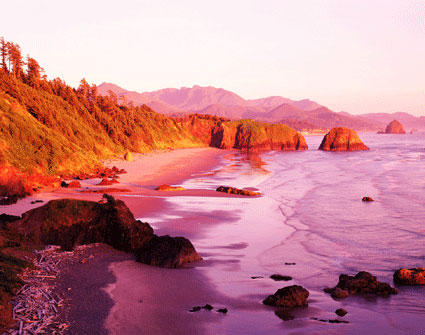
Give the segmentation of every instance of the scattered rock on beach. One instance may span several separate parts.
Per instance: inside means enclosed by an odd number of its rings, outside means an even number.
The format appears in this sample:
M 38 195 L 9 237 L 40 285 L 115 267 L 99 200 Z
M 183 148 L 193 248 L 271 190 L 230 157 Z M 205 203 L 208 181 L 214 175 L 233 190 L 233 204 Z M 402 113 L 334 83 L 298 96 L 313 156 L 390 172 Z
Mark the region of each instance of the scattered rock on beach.
M 165 184 L 159 186 L 154 190 L 163 191 L 181 191 L 185 190 L 185 188 L 178 186 L 172 186 Z
M 134 252 L 138 261 L 146 264 L 170 268 L 174 268 L 181 267 L 184 263 L 188 263 L 198 261 L 202 259 L 200 255 L 196 251 L 191 242 L 187 239 L 183 237 L 160 236 L 154 235 L 150 240 Z
M 403 268 L 396 270 L 393 276 L 394 282 L 398 284 L 407 285 L 425 285 L 425 269 L 424 267 L 421 267 L 417 268 L 413 268 L 409 269 Z
M 341 317 L 345 316 L 348 312 L 343 308 L 340 308 L 336 310 L 335 313 L 336 314 Z
M 81 188 L 81 186 L 80 182 L 79 182 L 75 180 L 71 181 L 68 185 L 67 188 Z
M 232 194 L 242 195 L 247 196 L 256 196 L 261 195 L 261 193 L 247 190 L 234 188 L 235 187 L 229 187 L 221 186 L 217 188 L 216 191 L 221 192 Z
M 294 262 L 286 262 L 283 264 L 288 265 L 296 265 L 296 263 Z
M 366 196 L 362 198 L 362 201 L 367 202 L 372 202 L 375 200 L 373 198 Z
M 388 284 L 383 282 L 379 282 L 376 277 L 368 272 L 363 271 L 358 273 L 354 276 L 350 276 L 345 274 L 340 274 L 338 284 L 333 288 L 326 288 L 323 290 L 327 293 L 330 293 L 333 298 L 341 299 L 355 294 L 374 294 L 378 295 L 385 296 L 398 293 L 397 289 L 393 288 Z
M 349 151 L 366 150 L 370 150 L 367 146 L 363 144 L 358 135 L 357 132 L 351 129 L 342 127 L 332 128 L 324 137 L 320 145 L 319 150 L 332 151 Z
M 109 186 L 113 184 L 113 181 L 105 178 L 103 178 L 100 183 L 97 184 L 97 186 Z
M 222 309 L 218 309 L 217 312 L 220 313 L 227 314 L 228 313 L 228 309 L 226 308 L 220 308 Z
M 133 161 L 133 157 L 131 153 L 132 152 L 127 151 L 124 155 L 124 160 L 131 162 Z
M 276 281 L 288 281 L 292 280 L 292 277 L 288 276 L 286 276 L 278 274 L 274 274 L 270 276 L 270 278 Z
M 320 319 L 316 317 L 313 317 L 310 319 L 315 320 L 320 322 L 329 323 L 341 323 L 348 324 L 349 322 L 344 320 L 332 319 Z
M 197 312 L 201 310 L 201 306 L 193 306 L 195 307 L 191 307 L 193 308 L 188 311 L 190 312 Z
M 273 306 L 290 307 L 294 307 L 307 306 L 308 304 L 307 299 L 309 295 L 309 291 L 301 286 L 297 285 L 291 285 L 293 286 L 288 286 L 280 289 L 276 291 L 273 295 L 268 296 L 263 302 L 263 304 Z
M 213 306 L 209 304 L 207 304 L 203 306 L 202 309 L 211 310 L 213 309 Z

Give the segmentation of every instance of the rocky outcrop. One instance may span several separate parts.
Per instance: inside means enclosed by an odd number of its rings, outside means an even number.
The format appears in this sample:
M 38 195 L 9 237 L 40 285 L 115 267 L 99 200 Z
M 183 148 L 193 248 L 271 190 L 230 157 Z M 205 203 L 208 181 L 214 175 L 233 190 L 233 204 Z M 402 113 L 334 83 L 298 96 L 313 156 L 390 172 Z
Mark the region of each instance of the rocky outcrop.
M 354 276 L 350 276 L 345 274 L 340 274 L 338 284 L 333 288 L 326 288 L 323 290 L 327 293 L 330 293 L 333 298 L 340 299 L 347 297 L 350 295 L 361 294 L 374 294 L 378 295 L 385 296 L 398 293 L 397 289 L 393 288 L 388 284 L 383 282 L 379 282 L 376 277 L 368 272 L 363 271 L 358 273 Z
M 332 151 L 349 151 L 366 150 L 370 150 L 360 139 L 356 131 L 346 128 L 340 127 L 338 128 L 332 128 L 324 137 L 320 145 L 319 150 Z
M 366 196 L 362 198 L 362 201 L 365 202 L 372 202 L 375 200 L 373 198 Z
M 181 191 L 185 190 L 185 188 L 178 186 L 172 186 L 165 184 L 159 186 L 154 190 L 163 191 Z
M 229 187 L 221 186 L 216 189 L 217 192 L 222 192 L 232 194 L 234 194 L 246 196 L 257 196 L 261 195 L 261 193 L 247 190 L 239 189 L 233 187 Z
M 73 181 L 71 181 L 67 186 L 67 188 L 81 188 L 81 186 L 80 182 L 79 182 L 75 180 Z
M 394 120 L 388 124 L 385 130 L 385 134 L 406 134 L 406 132 L 403 126 L 399 121 L 395 120 Z
M 297 285 L 291 285 L 293 286 L 288 286 L 280 289 L 275 292 L 275 294 L 268 296 L 263 302 L 263 304 L 272 306 L 287 307 L 299 307 L 308 305 L 307 299 L 310 293 L 306 289 L 301 286 Z
M 20 233 L 27 239 L 37 243 L 60 245 L 64 250 L 69 250 L 78 245 L 100 242 L 106 243 L 119 250 L 134 253 L 139 261 L 149 264 L 166 267 L 178 267 L 187 262 L 201 259 L 191 243 L 186 239 L 182 237 L 173 238 L 168 236 L 159 237 L 153 233 L 152 227 L 148 224 L 135 219 L 133 215 L 123 201 L 115 199 L 111 196 L 105 195 L 106 203 L 68 199 L 54 200 L 50 201 L 45 205 L 26 212 L 21 220 L 8 224 L 10 228 Z
M 110 179 L 103 178 L 100 183 L 97 184 L 97 186 L 108 186 L 119 183 L 116 179 L 112 179 L 108 180 Z
M 185 263 L 189 263 L 201 260 L 201 256 L 196 252 L 191 242 L 187 239 L 183 237 L 171 237 L 167 235 L 158 237 L 155 234 L 151 239 L 140 248 L 135 251 L 136 259 L 140 262 L 161 267 L 174 268 L 180 267 Z
M 398 284 L 405 285 L 425 285 L 425 270 L 424 266 L 419 268 L 413 268 L 409 269 L 403 268 L 396 270 L 393 276 L 394 282 Z
M 197 116 L 191 116 L 190 119 L 183 122 L 184 126 L 188 128 L 192 135 L 200 139 L 207 145 L 214 147 L 226 149 L 235 149 L 251 151 L 264 150 L 283 150 L 287 151 L 298 150 L 306 150 L 308 147 L 304 138 L 300 133 L 283 124 L 271 124 L 250 120 L 231 121 L 219 120 Z

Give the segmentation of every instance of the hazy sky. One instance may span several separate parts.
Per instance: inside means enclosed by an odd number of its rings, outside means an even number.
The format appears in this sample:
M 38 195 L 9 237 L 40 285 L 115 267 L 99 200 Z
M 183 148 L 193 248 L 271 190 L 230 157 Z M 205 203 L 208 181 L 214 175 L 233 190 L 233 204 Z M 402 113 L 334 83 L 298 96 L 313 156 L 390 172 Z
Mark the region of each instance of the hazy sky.
M 233 91 L 245 98 L 257 98 L 278 94 L 293 99 L 309 98 L 327 106 L 333 110 L 354 113 L 406 111 L 417 115 L 425 115 L 425 0 L 254 0 L 217 0 L 211 1 L 195 0 L 107 1 L 14 0 L 1 2 L 0 35 L 21 45 L 23 53 L 34 57 L 46 71 L 49 78 L 60 77 L 73 86 L 77 86 L 81 78 L 85 77 L 89 83 L 112 82 L 127 89 L 143 92 L 169 87 L 190 87 L 194 85 L 221 87 Z

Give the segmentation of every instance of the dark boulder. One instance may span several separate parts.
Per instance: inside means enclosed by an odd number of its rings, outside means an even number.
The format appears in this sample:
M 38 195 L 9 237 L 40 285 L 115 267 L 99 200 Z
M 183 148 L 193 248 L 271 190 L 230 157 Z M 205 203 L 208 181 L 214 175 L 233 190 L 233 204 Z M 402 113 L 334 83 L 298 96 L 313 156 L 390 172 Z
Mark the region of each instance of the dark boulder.
M 159 237 L 154 234 L 151 226 L 147 223 L 136 220 L 124 202 L 120 200 L 115 200 L 112 196 L 104 195 L 106 203 L 70 199 L 52 200 L 45 205 L 26 212 L 21 220 L 8 224 L 8 227 L 23 235 L 23 237 L 37 243 L 59 245 L 65 250 L 69 250 L 78 245 L 100 242 L 109 244 L 116 249 L 134 253 L 140 262 L 165 267 L 179 267 L 184 263 L 201 259 L 190 242 L 182 237 L 173 238 L 168 236 Z
M 341 317 L 345 316 L 348 312 L 343 308 L 340 308 L 336 310 L 335 313 L 336 314 Z
M 375 200 L 373 198 L 365 196 L 365 197 L 362 198 L 362 201 L 367 202 L 372 202 Z
M 278 274 L 274 274 L 270 276 L 270 278 L 276 281 L 288 281 L 292 280 L 292 277 Z
M 376 277 L 369 273 L 364 271 L 358 273 L 354 276 L 350 276 L 345 274 L 340 274 L 338 284 L 333 288 L 326 288 L 323 290 L 327 293 L 330 293 L 333 298 L 344 298 L 350 295 L 359 294 L 374 294 L 378 295 L 385 296 L 398 293 L 397 289 L 393 288 L 388 284 L 383 282 L 379 282 Z
M 140 248 L 135 251 L 136 259 L 140 262 L 151 265 L 170 268 L 174 268 L 181 267 L 184 263 L 188 263 L 198 261 L 202 259 L 188 239 L 182 237 L 158 236 L 154 235 L 151 239 Z
M 297 285 L 291 285 L 293 286 L 288 286 L 280 289 L 276 291 L 273 295 L 268 296 L 263 302 L 263 304 L 272 306 L 287 307 L 294 307 L 307 306 L 308 304 L 307 299 L 310 293 L 306 289 L 301 286 Z
M 217 188 L 216 191 L 230 194 L 234 194 L 246 196 L 255 196 L 262 195 L 258 192 L 256 192 L 247 190 L 239 189 L 233 187 L 229 187 L 221 186 Z

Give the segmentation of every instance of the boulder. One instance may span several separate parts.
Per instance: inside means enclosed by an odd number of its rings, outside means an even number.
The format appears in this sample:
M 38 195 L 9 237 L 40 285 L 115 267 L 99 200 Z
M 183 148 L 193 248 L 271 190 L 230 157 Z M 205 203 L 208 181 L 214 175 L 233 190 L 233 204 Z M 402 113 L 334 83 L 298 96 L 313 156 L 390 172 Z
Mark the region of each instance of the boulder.
M 185 190 L 185 188 L 178 186 L 172 186 L 165 184 L 159 186 L 154 190 L 163 191 L 181 191 Z
M 403 126 L 399 121 L 395 120 L 392 120 L 387 126 L 385 130 L 385 134 L 406 134 L 406 132 Z
M 288 286 L 280 289 L 276 291 L 273 295 L 268 296 L 263 302 L 263 304 L 272 306 L 285 307 L 299 307 L 308 305 L 307 299 L 309 295 L 309 291 L 301 286 L 297 285 L 291 285 L 293 286 Z
M 270 276 L 270 278 L 276 281 L 288 281 L 292 280 L 292 277 L 278 274 L 274 274 Z
M 349 151 L 366 150 L 370 150 L 360 139 L 356 131 L 346 128 L 340 127 L 338 128 L 332 128 L 324 137 L 320 145 L 319 150 L 330 151 Z
M 393 276 L 394 282 L 398 284 L 405 285 L 425 285 L 425 269 L 424 267 L 421 267 L 417 268 L 413 268 L 409 269 L 403 268 L 396 270 Z
M 335 313 L 336 314 L 341 317 L 345 316 L 348 312 L 343 308 L 340 308 L 336 310 Z
M 134 253 L 139 261 L 149 264 L 165 267 L 179 267 L 184 263 L 202 259 L 187 239 L 180 237 L 175 238 L 168 236 L 159 237 L 153 233 L 152 227 L 147 223 L 136 220 L 124 202 L 120 200 L 115 200 L 112 196 L 104 195 L 106 202 L 102 203 L 89 201 L 68 199 L 52 200 L 43 206 L 25 212 L 22 219 L 8 224 L 9 228 L 23 235 L 23 237 L 36 243 L 59 245 L 66 250 L 72 250 L 75 246 L 99 242 L 106 243 L 119 250 Z
M 127 151 L 124 155 L 124 160 L 131 162 L 133 161 L 133 157 L 131 153 L 132 152 Z
M 345 274 L 340 274 L 338 284 L 333 288 L 326 288 L 323 290 L 327 293 L 330 293 L 333 298 L 341 299 L 355 294 L 374 294 L 378 295 L 385 296 L 398 293 L 397 289 L 393 288 L 388 284 L 383 282 L 379 282 L 376 277 L 368 272 L 363 271 L 358 273 L 354 276 L 350 276 Z
M 72 181 L 68 184 L 67 188 L 81 188 L 81 186 L 80 182 L 79 182 L 75 180 L 73 181 Z
M 103 178 L 100 183 L 97 184 L 97 186 L 108 186 L 114 184 L 113 180 L 108 180 L 110 179 Z
M 196 251 L 191 242 L 187 239 L 183 237 L 175 237 L 173 238 L 167 235 L 165 236 L 158 236 L 154 235 L 151 239 L 140 248 L 135 251 L 136 259 L 140 262 L 151 265 L 170 268 L 175 268 L 180 267 L 185 263 L 189 263 L 201 260 L 201 256 Z
M 375 200 L 373 198 L 365 196 L 365 197 L 362 198 L 362 201 L 367 202 L 372 202 Z
M 247 196 L 256 196 L 261 195 L 261 193 L 247 190 L 239 189 L 233 187 L 229 187 L 221 186 L 217 188 L 216 191 L 221 192 L 232 194 L 242 195 Z

